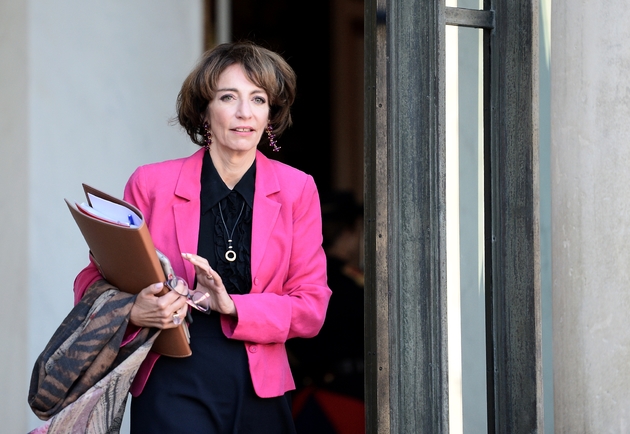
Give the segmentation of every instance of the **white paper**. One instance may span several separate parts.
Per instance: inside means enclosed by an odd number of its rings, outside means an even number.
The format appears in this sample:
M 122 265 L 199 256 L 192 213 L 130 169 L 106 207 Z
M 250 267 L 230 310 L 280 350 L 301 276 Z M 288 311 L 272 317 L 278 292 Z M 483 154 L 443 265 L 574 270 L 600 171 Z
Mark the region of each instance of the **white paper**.
M 131 227 L 137 227 L 141 225 L 141 218 L 134 212 L 130 209 L 124 206 L 93 195 L 94 194 L 88 193 L 88 197 L 92 206 L 91 207 L 104 218 L 120 224 L 128 225 Z

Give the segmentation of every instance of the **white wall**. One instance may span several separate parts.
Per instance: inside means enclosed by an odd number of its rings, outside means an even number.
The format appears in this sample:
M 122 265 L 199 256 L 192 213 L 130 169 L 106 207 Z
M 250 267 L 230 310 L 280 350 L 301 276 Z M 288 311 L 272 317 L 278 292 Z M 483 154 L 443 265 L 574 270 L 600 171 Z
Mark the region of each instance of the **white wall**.
M 630 227 L 630 46 L 630 10 L 625 0 L 612 0 L 605 4 L 584 0 L 554 0 L 552 9 L 551 146 L 553 283 L 553 320 L 555 427 L 557 433 L 626 433 L 630 431 L 630 337 L 628 315 L 630 304 L 630 252 L 627 234 Z
M 0 2 L 0 274 L 2 281 L 0 288 L 0 363 L 0 433 L 26 432 L 28 376 L 30 369 L 27 365 L 28 344 L 27 340 L 28 324 L 28 287 L 30 279 L 28 273 L 28 221 L 26 217 L 28 210 L 29 169 L 28 165 L 29 147 L 27 112 L 28 81 L 27 76 L 27 5 L 23 2 L 5 2 Z
M 0 432 L 25 432 L 41 423 L 32 414 L 26 402 L 31 370 L 36 358 L 72 306 L 72 285 L 75 275 L 87 262 L 86 246 L 62 199 L 82 200 L 81 182 L 87 183 L 120 197 L 129 174 L 140 164 L 187 155 L 197 148 L 179 128 L 168 124 L 175 111 L 175 101 L 180 85 L 202 51 L 202 0 L 112 0 L 105 2 L 70 0 L 54 2 L 39 0 L 23 1 L 13 0 L 0 3 L 0 148 L 0 189 L 1 211 L 0 274 L 8 277 L 0 288 L 3 296 L 1 326 L 6 332 L 0 347 Z

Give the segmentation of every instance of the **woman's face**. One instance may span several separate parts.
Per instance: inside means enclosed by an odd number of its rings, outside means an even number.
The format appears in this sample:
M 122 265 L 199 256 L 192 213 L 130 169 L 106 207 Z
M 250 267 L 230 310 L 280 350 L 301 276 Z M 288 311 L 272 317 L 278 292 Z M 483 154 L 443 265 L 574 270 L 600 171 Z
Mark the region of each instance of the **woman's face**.
M 219 76 L 215 97 L 210 102 L 207 109 L 205 118 L 209 125 L 212 135 L 212 147 L 217 147 L 215 151 L 236 154 L 245 154 L 254 153 L 269 119 L 269 100 L 266 92 L 248 79 L 241 65 L 235 64 L 225 69 Z

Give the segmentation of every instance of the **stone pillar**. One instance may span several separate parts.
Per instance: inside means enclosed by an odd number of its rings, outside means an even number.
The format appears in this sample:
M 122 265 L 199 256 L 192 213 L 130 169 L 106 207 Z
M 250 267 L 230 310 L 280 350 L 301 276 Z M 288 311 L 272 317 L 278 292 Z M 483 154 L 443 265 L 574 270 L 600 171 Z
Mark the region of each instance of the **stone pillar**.
M 63 199 L 83 201 L 81 183 L 86 183 L 121 197 L 124 184 L 135 167 L 141 164 L 188 155 L 197 149 L 180 129 L 168 124 L 175 111 L 176 97 L 183 80 L 202 53 L 202 0 L 167 1 L 149 0 L 107 2 L 12 0 L 0 2 L 0 269 L 1 282 L 0 409 L 1 432 L 26 432 L 41 424 L 28 407 L 27 395 L 32 367 L 36 358 L 73 305 L 72 285 L 75 276 L 88 262 L 87 247 Z
M 552 15 L 552 116 L 551 172 L 552 179 L 553 319 L 555 433 L 621 433 L 630 431 L 630 240 L 627 235 L 630 231 L 630 43 L 630 10 L 624 0 L 612 0 L 605 5 L 589 0 L 554 0 Z

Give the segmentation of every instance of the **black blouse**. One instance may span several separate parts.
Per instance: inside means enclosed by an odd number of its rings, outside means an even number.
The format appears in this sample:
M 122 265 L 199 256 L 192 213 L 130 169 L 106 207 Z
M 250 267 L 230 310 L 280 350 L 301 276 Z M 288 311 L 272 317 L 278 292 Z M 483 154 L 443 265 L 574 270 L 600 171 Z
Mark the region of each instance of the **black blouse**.
M 208 152 L 203 157 L 201 180 L 201 213 L 198 244 L 198 255 L 207 259 L 214 270 L 220 275 L 228 293 L 249 293 L 251 289 L 251 243 L 252 221 L 256 166 L 255 161 L 232 190 L 228 188 L 219 175 Z M 232 262 L 227 260 L 228 236 L 233 236 L 231 244 L 236 255 L 236 259 Z

